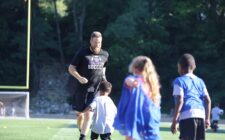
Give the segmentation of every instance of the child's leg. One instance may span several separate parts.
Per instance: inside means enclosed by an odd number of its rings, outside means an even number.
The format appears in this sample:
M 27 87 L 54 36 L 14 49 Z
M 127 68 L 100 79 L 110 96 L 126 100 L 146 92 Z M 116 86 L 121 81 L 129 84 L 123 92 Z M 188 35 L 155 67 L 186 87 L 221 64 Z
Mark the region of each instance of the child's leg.
M 217 125 L 215 120 L 213 120 L 211 126 L 212 130 L 215 132 L 216 131 L 216 127 Z
M 91 133 L 91 140 L 97 140 L 99 135 L 100 134 L 94 133 L 92 130 Z
M 88 111 L 84 113 L 84 118 L 83 125 L 81 129 L 81 134 L 86 135 L 87 135 L 88 131 L 89 131 L 92 119 L 94 113 L 92 111 Z
M 112 133 L 107 133 L 105 134 L 100 134 L 100 136 L 101 140 L 111 140 L 111 136 L 110 138 L 111 134 Z

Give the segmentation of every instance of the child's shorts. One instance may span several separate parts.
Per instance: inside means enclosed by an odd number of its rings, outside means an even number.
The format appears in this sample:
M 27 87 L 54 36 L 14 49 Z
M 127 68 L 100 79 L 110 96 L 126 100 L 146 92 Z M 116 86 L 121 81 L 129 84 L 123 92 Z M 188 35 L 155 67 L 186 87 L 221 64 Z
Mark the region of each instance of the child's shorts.
M 180 120 L 179 125 L 180 133 L 180 137 L 179 137 L 180 139 L 191 140 L 205 140 L 205 123 L 203 118 L 190 118 L 188 119 Z
M 100 135 L 101 140 L 111 140 L 111 136 L 110 138 L 111 134 L 112 133 L 100 134 L 98 134 L 92 131 L 91 134 L 91 140 L 95 140 L 99 138 L 97 137 Z

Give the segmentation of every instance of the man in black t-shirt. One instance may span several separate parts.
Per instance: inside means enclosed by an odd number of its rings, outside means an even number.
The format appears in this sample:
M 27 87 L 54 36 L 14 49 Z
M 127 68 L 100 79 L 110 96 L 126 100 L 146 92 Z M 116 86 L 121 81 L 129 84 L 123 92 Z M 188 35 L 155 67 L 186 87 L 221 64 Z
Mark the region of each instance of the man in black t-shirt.
M 76 90 L 74 95 L 73 108 L 78 113 L 77 124 L 81 132 L 80 140 L 84 140 L 85 136 L 88 132 L 93 114 L 93 112 L 89 111 L 83 114 L 79 113 L 84 110 L 93 100 L 98 90 L 99 85 L 102 80 L 106 80 L 105 72 L 106 70 L 106 63 L 107 65 L 109 55 L 108 52 L 101 49 L 102 45 L 102 36 L 100 32 L 95 31 L 91 34 L 90 43 L 91 44 L 90 48 L 84 48 L 80 49 L 73 59 L 70 65 L 69 66 L 69 72 L 72 76 L 76 78 L 78 82 L 76 86 Z

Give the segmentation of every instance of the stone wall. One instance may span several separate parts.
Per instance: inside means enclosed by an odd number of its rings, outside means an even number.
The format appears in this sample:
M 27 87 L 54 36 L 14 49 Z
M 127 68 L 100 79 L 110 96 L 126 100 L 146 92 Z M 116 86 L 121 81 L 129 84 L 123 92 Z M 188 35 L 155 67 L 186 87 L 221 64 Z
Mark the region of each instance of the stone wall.
M 31 98 L 30 103 L 30 108 L 31 114 L 37 115 L 42 114 L 67 114 L 71 112 L 71 107 L 67 102 L 69 95 L 70 95 L 66 89 L 66 86 L 68 81 L 69 75 L 67 71 L 66 70 L 62 70 L 62 67 L 58 64 L 46 64 L 41 67 L 40 72 L 40 86 L 36 94 L 36 96 Z

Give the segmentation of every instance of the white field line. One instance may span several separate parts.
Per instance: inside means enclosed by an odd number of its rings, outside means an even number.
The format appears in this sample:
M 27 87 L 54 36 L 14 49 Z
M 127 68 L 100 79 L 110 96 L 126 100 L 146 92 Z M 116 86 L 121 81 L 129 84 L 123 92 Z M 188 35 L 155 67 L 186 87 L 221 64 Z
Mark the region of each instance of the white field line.
M 54 134 L 50 140 L 74 140 L 79 138 L 75 138 L 79 136 L 79 133 L 77 128 L 70 128 L 69 126 L 75 124 L 75 123 L 76 122 L 72 121 L 68 123 L 68 126 L 69 127 L 61 128 L 55 135 Z

